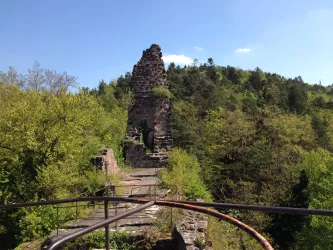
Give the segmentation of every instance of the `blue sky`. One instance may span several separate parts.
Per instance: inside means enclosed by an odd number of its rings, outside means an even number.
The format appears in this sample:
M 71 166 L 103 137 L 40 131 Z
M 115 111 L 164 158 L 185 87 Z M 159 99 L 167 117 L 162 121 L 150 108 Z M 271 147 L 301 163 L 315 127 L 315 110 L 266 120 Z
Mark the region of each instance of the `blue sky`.
M 274 72 L 290 77 L 301 75 L 306 82 L 317 83 L 321 80 L 323 85 L 333 84 L 333 0 L 325 0 L 212 0 L 191 1 L 183 0 L 132 0 L 111 0 L 105 1 L 69 0 L 34 0 L 28 1 L 6 0 L 1 2 L 0 15 L 0 71 L 7 71 L 8 66 L 13 66 L 20 72 L 25 73 L 35 60 L 40 62 L 42 67 L 64 71 L 76 76 L 82 87 L 96 87 L 100 79 L 108 81 L 132 70 L 133 66 L 140 58 L 143 50 L 147 48 L 153 43 L 159 44 L 162 48 L 165 61 L 174 60 L 179 63 L 189 63 L 195 58 L 204 63 L 211 56 L 217 65 L 230 65 L 246 69 L 253 69 L 258 66 L 266 71 Z

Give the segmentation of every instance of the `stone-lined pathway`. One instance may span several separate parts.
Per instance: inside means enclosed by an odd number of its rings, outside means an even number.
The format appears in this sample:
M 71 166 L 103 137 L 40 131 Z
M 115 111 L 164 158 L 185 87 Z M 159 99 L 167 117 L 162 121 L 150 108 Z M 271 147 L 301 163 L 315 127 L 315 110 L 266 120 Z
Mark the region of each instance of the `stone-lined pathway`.
M 155 189 L 153 186 L 150 190 L 148 186 L 144 187 L 132 187 L 126 185 L 153 185 L 158 184 L 156 176 L 158 170 L 154 168 L 138 168 L 136 169 L 132 169 L 128 172 L 124 173 L 121 179 L 120 184 L 128 187 L 121 187 L 121 195 L 128 197 L 155 197 Z M 157 219 L 159 210 L 157 206 L 153 206 L 140 212 L 120 220 L 115 223 L 110 224 L 110 232 L 117 230 L 125 231 L 133 235 L 138 235 L 144 232 L 148 228 L 152 226 L 153 222 Z M 53 242 L 62 237 L 97 223 L 104 220 L 104 208 L 99 208 L 92 211 L 90 215 L 73 222 L 67 226 L 59 227 L 57 236 L 57 231 L 55 231 L 50 234 L 49 239 Z M 128 203 L 119 203 L 116 210 L 115 205 L 110 204 L 109 209 L 109 217 L 111 217 L 121 213 L 128 209 L 138 206 L 138 204 Z M 159 198 L 163 198 L 166 190 L 157 189 L 156 194 Z

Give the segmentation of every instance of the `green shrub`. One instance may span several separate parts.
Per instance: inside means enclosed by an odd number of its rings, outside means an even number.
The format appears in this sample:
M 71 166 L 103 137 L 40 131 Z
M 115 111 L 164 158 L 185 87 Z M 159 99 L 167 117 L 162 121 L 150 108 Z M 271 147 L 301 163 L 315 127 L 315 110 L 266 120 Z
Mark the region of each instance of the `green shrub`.
M 40 237 L 46 236 L 55 229 L 57 224 L 56 217 L 56 210 L 51 204 L 46 206 L 39 206 L 30 210 L 24 209 L 26 215 L 21 219 L 19 223 L 19 227 L 21 231 L 21 237 L 22 241 L 26 241 Z
M 93 249 L 97 248 L 100 249 L 105 247 L 105 232 L 103 231 L 96 231 L 92 233 L 92 234 L 84 236 L 67 245 L 64 249 L 65 250 Z M 113 232 L 110 232 L 110 248 L 112 249 L 133 250 L 144 249 L 139 245 L 135 242 L 135 238 L 129 235 L 125 232 L 117 231 Z
M 197 237 L 195 240 L 195 242 L 194 242 L 196 247 L 198 247 L 200 249 L 204 249 L 205 245 L 205 239 L 201 237 Z
M 118 182 L 119 177 L 118 174 L 110 174 L 106 175 L 104 171 L 86 171 L 84 177 L 82 181 L 83 186 L 85 186 L 87 190 L 88 189 L 90 193 L 85 195 L 95 195 L 95 191 L 101 189 L 99 188 L 103 187 L 106 182 L 108 182 L 116 185 Z
M 162 87 L 154 87 L 152 90 L 154 95 L 157 96 L 163 97 L 167 97 L 167 98 L 171 99 L 173 96 L 169 89 Z
M 233 225 L 227 222 L 211 216 L 209 216 L 207 236 L 208 240 L 212 242 L 212 248 L 215 249 L 233 250 L 236 249 L 244 249 L 259 250 L 263 247 L 253 238 L 247 233 Z M 269 237 L 268 238 L 266 234 L 262 235 L 268 240 L 271 241 Z
M 168 155 L 169 159 L 166 169 L 162 170 L 162 176 L 161 174 L 162 183 L 170 185 L 177 185 L 178 188 L 181 194 L 184 194 L 187 198 L 192 199 L 200 198 L 210 202 L 211 196 L 206 187 L 203 181 L 200 176 L 201 169 L 197 159 L 195 156 L 189 154 L 184 150 L 176 148 L 169 151 Z
M 57 210 L 55 206 L 51 205 L 47 205 L 43 206 L 39 206 L 32 208 L 27 208 L 21 209 L 21 213 L 23 213 L 19 221 L 18 225 L 20 233 L 18 237 L 20 241 L 25 242 L 41 238 L 49 235 L 53 231 L 57 228 Z M 59 225 L 62 225 L 76 219 L 76 208 L 70 205 L 63 204 L 59 205 L 58 214 L 58 221 Z M 79 203 L 78 211 L 78 217 L 85 216 L 90 210 L 85 206 L 79 206 L 88 204 L 85 202 Z

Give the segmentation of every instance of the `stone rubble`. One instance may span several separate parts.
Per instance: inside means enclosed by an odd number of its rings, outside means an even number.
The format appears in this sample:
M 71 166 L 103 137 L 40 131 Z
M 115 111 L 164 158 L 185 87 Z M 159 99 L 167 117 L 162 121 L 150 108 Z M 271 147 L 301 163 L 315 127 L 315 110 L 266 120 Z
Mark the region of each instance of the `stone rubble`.
M 177 249 L 184 250 L 192 250 L 207 249 L 213 249 L 206 245 L 203 249 L 196 245 L 196 241 L 201 239 L 204 243 L 206 239 L 206 233 L 208 226 L 208 216 L 204 214 L 197 212 L 189 210 L 183 210 L 184 214 L 178 222 L 177 222 L 174 234 L 174 236 L 177 240 L 178 244 Z

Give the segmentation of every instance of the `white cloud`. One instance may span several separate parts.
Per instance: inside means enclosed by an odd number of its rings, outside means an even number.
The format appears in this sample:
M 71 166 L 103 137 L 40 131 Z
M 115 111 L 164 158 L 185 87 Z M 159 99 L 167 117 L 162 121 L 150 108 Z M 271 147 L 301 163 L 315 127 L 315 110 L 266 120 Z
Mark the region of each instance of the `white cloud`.
M 169 63 L 174 62 L 176 64 L 185 65 L 189 65 L 193 63 L 193 59 L 184 55 L 184 54 L 179 55 L 173 54 L 169 55 L 167 55 L 162 57 L 162 58 L 165 63 Z
M 202 51 L 204 49 L 202 47 L 196 46 L 194 48 L 199 51 Z
M 251 49 L 249 48 L 240 48 L 235 51 L 237 53 L 247 53 L 251 52 Z

